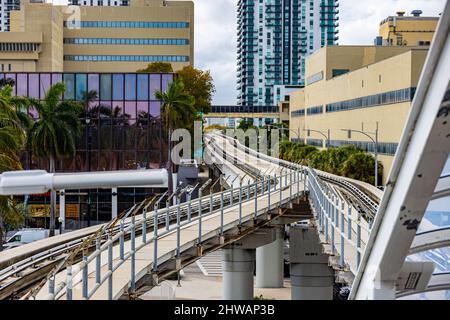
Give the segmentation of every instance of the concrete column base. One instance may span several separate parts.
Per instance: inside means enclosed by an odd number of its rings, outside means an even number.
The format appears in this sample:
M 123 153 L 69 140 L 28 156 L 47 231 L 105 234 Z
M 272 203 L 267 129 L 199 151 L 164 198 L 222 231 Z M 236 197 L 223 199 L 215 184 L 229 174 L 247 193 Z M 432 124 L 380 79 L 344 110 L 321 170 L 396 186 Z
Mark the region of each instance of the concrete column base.
M 284 270 L 283 252 L 284 236 L 284 232 L 283 228 L 278 228 L 275 241 L 274 242 L 256 249 L 256 288 L 283 288 Z
M 222 250 L 223 278 L 223 300 L 253 300 L 254 296 L 254 286 L 253 281 L 254 273 L 255 249 L 241 249 L 231 248 Z
M 291 294 L 292 300 L 333 300 L 333 292 L 334 274 L 333 269 L 326 264 L 319 264 L 315 263 L 307 264 L 298 264 L 294 263 L 290 265 L 291 283 Z

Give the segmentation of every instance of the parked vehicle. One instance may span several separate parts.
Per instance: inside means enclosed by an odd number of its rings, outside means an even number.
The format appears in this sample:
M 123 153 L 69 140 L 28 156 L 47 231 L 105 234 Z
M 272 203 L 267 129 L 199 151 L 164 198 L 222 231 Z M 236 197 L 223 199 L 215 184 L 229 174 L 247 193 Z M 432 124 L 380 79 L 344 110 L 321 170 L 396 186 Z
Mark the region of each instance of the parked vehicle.
M 13 236 L 8 239 L 4 245 L 5 249 L 13 248 L 25 244 L 44 239 L 48 237 L 49 235 L 49 230 L 45 229 L 23 229 L 18 231 L 13 235 Z

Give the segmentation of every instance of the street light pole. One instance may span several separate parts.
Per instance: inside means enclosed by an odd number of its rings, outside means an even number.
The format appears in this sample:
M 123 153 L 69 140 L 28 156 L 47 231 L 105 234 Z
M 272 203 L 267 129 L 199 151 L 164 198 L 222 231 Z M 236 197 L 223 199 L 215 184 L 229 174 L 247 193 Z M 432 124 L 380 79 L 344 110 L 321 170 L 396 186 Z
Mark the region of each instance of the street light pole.
M 362 123 L 362 130 L 346 129 L 342 129 L 340 130 L 348 132 L 348 138 L 351 139 L 351 133 L 354 132 L 360 133 L 364 135 L 370 139 L 373 142 L 374 146 L 375 167 L 375 184 L 374 182 L 375 187 L 378 187 L 378 159 L 379 129 L 379 125 L 377 121 L 376 123 L 376 127 L 375 132 L 368 132 L 364 131 L 364 127 Z
M 272 125 L 267 125 L 267 126 L 270 130 L 271 128 L 278 129 L 279 129 L 283 131 L 290 131 L 297 135 L 297 137 L 299 141 L 301 140 L 300 135 L 300 128 L 298 128 L 297 132 L 291 129 L 282 127 L 280 128 L 275 127 Z
M 310 132 L 314 132 L 319 134 L 323 136 L 326 140 L 326 143 L 325 148 L 329 148 L 330 144 L 330 129 L 327 130 L 327 132 L 319 131 L 320 130 L 307 129 L 303 129 L 304 132 L 305 130 L 308 134 L 308 136 L 310 136 Z

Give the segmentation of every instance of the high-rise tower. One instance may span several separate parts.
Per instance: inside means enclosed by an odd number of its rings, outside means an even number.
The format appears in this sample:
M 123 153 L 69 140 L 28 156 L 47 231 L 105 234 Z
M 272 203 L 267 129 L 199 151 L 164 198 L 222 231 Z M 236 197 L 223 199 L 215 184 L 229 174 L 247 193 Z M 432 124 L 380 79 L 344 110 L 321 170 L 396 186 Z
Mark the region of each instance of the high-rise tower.
M 277 105 L 277 92 L 275 92 L 275 85 L 278 91 L 287 87 L 304 85 L 305 59 L 308 55 L 323 46 L 337 44 L 338 22 L 338 0 L 239 0 L 238 5 L 238 75 L 237 88 L 239 92 L 238 99 L 238 105 Z

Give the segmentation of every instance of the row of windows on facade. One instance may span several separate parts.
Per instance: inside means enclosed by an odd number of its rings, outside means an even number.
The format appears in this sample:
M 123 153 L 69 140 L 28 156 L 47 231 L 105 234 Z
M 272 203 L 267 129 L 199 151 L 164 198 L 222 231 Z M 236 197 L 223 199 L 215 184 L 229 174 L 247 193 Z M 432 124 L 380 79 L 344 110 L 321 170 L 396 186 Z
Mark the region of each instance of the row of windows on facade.
M 353 145 L 361 149 L 366 152 L 374 153 L 375 149 L 374 143 L 369 141 L 361 141 L 339 140 L 330 140 L 329 147 L 333 148 L 337 148 L 342 147 L 348 145 Z M 378 142 L 378 153 L 391 156 L 394 156 L 396 152 L 398 147 L 398 143 L 388 143 Z M 307 139 L 307 144 L 313 146 L 319 147 L 323 147 L 324 143 L 323 139 Z
M 188 28 L 190 23 L 186 22 L 159 22 L 137 21 L 74 21 L 64 21 L 64 27 L 71 28 Z
M 13 95 L 32 97 L 38 99 L 43 99 L 47 90 L 53 85 L 60 82 L 64 82 L 66 86 L 66 91 L 64 95 L 64 99 L 71 99 L 82 100 L 83 96 L 86 91 L 97 91 L 100 101 L 116 101 L 120 100 L 133 101 L 142 101 L 157 100 L 154 94 L 157 91 L 166 91 L 170 83 L 173 79 L 173 74 L 102 74 L 94 73 L 90 74 L 54 73 L 4 73 L 0 75 L 0 80 L 5 79 L 10 79 L 14 81 Z
M 410 88 L 408 88 L 372 95 L 363 97 L 355 99 L 338 102 L 329 104 L 326 105 L 326 113 L 335 112 L 351 110 L 370 107 L 379 105 L 397 103 L 411 101 L 413 98 L 416 90 L 415 86 Z M 312 107 L 307 109 L 307 114 L 310 115 L 323 113 L 323 106 L 318 106 L 316 107 Z M 291 112 L 291 117 L 299 117 L 305 115 L 305 109 L 297 110 Z
M 0 51 L 5 52 L 14 51 L 12 52 L 23 51 L 37 51 L 40 45 L 36 43 L 0 43 Z
M 127 55 L 64 55 L 64 60 L 67 61 L 114 61 L 137 62 L 188 62 L 190 57 L 186 56 L 159 56 Z
M 97 44 L 120 45 L 185 45 L 189 44 L 189 39 L 148 39 L 118 38 L 64 38 L 64 44 Z
M 102 6 L 128 6 L 130 1 L 126 0 L 117 1 L 105 0 L 99 0 L 95 1 L 91 0 L 89 1 L 73 0 L 69 0 L 69 4 L 76 5 L 85 5 L 95 6 L 93 5 Z

